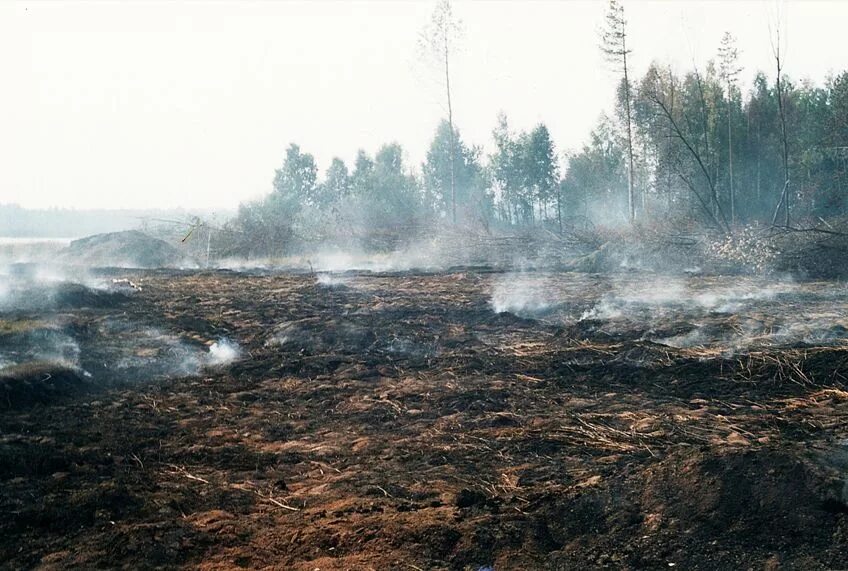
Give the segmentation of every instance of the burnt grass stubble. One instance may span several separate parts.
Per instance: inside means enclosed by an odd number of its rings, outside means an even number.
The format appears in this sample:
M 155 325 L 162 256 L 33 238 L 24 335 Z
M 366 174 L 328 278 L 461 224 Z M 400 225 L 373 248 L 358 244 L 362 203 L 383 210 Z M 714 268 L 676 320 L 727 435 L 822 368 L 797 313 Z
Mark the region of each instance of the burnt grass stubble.
M 18 385 L 6 379 L 0 422 L 0 564 L 4 568 L 122 568 L 439 569 L 554 569 L 717 568 L 824 569 L 848 567 L 848 545 L 841 442 L 848 426 L 848 393 L 841 391 L 847 353 L 840 348 L 786 350 L 733 357 L 705 356 L 644 341 L 642 333 L 612 334 L 591 320 L 566 327 L 492 311 L 488 301 L 492 273 L 461 269 L 443 273 L 349 274 L 345 283 L 322 287 L 312 275 L 215 272 L 114 272 L 142 284 L 142 291 L 106 302 L 53 307 L 80 344 L 82 365 L 94 375 L 32 373 Z M 244 349 L 240 361 L 187 376 L 137 375 L 125 378 L 110 368 L 109 347 L 132 342 L 132 331 L 105 333 L 96 323 L 115 319 L 168 331 L 197 348 L 226 336 Z M 13 317 L 40 317 L 35 308 Z

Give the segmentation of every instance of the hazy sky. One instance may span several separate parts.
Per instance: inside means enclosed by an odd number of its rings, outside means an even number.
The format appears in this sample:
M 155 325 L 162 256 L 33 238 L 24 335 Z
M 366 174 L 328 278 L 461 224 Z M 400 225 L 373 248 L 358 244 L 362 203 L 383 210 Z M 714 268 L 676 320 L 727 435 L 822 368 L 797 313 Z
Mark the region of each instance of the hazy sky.
M 33 207 L 234 207 L 239 201 L 266 193 L 290 141 L 314 154 L 322 171 L 335 154 L 350 162 L 360 146 L 373 153 L 382 143 L 398 140 L 406 150 L 410 161 L 419 165 L 443 111 L 441 87 L 432 71 L 417 58 L 417 36 L 432 12 L 433 2 L 223 2 L 0 2 L 0 202 Z M 616 78 L 604 63 L 596 46 L 605 6 L 603 2 L 457 1 L 454 9 L 465 25 L 462 47 L 453 64 L 454 116 L 465 140 L 489 148 L 498 111 L 505 111 L 516 128 L 529 128 L 541 120 L 549 126 L 559 151 L 579 147 L 602 111 L 610 108 Z M 713 57 L 725 29 L 737 35 L 746 82 L 756 69 L 773 70 L 768 24 L 781 12 L 787 44 L 786 70 L 792 76 L 822 81 L 829 72 L 848 68 L 843 42 L 848 2 L 729 2 L 675 2 L 667 1 L 625 1 L 636 73 L 641 73 L 654 58 L 683 69 Z

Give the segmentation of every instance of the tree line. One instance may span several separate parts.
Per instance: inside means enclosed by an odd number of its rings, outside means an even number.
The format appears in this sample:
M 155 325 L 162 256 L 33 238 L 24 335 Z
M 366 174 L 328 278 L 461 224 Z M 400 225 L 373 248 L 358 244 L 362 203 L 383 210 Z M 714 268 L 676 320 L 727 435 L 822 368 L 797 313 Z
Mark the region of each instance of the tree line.
M 323 240 L 348 233 L 406 232 L 445 223 L 485 228 L 542 226 L 559 233 L 586 224 L 663 223 L 673 218 L 708 225 L 725 233 L 751 223 L 789 226 L 800 221 L 844 215 L 848 206 L 848 71 L 828 78 L 824 85 L 794 80 L 785 73 L 777 39 L 774 77 L 757 71 L 750 88 L 743 93 L 734 37 L 726 33 L 706 68 L 677 73 L 670 66 L 654 61 L 641 77 L 633 75 L 628 58 L 631 54 L 623 8 L 616 0 L 610 1 L 601 48 L 620 76 L 614 112 L 601 117 L 582 149 L 560 155 L 544 122 L 527 131 L 511 130 L 506 115 L 500 114 L 492 134 L 494 151 L 486 156 L 481 147 L 466 143 L 456 125 L 451 108 L 436 130 L 423 163 L 418 168 L 408 163 L 399 142 L 386 143 L 372 155 L 361 149 L 351 167 L 336 157 L 320 177 L 314 157 L 292 143 L 273 179 L 273 192 L 261 201 L 242 205 L 232 226 L 257 253 L 277 252 L 298 240 Z M 448 101 L 450 97 L 446 32 L 455 28 L 448 2 L 442 2 L 433 19 L 441 33 L 434 45 L 442 50 Z

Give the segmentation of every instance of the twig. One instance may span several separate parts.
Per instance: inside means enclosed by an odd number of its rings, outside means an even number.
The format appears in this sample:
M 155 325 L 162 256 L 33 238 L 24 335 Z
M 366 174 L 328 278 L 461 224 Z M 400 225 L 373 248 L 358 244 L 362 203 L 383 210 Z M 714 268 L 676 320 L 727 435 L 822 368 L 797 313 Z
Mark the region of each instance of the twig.
M 211 485 L 211 482 L 203 478 L 194 475 L 188 472 L 185 467 L 174 465 L 169 465 L 174 471 L 173 473 L 180 475 L 188 479 L 201 482 L 207 484 Z

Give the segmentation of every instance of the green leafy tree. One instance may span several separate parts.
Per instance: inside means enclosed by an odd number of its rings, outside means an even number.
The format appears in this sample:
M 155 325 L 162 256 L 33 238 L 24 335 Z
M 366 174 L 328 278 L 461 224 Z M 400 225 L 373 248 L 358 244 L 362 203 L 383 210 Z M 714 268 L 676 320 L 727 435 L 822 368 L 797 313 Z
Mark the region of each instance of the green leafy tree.
M 413 223 L 420 210 L 421 203 L 417 180 L 405 168 L 403 160 L 403 149 L 397 142 L 381 146 L 373 161 L 362 151 L 357 158 L 356 165 L 352 178 L 357 197 L 367 224 L 373 227 L 396 226 Z
M 420 35 L 419 44 L 421 48 L 444 73 L 445 100 L 447 109 L 448 132 L 450 148 L 448 168 L 450 175 L 451 216 L 454 224 L 456 223 L 457 189 L 456 172 L 457 166 L 453 160 L 456 156 L 456 144 L 454 127 L 451 82 L 451 57 L 460 36 L 462 27 L 461 22 L 455 17 L 450 0 L 439 0 L 435 8 L 428 26 Z
M 566 208 L 573 214 L 582 213 L 583 218 L 592 218 L 611 223 L 628 220 L 627 205 L 627 187 L 626 149 L 620 144 L 611 121 L 608 117 L 602 117 L 598 125 L 591 133 L 589 142 L 578 152 L 571 154 L 568 158 L 568 167 L 561 183 L 561 192 L 566 203 Z
M 286 151 L 286 156 L 282 167 L 276 170 L 273 185 L 275 193 L 286 196 L 290 196 L 305 203 L 315 201 L 315 195 L 318 169 L 313 156 L 307 153 L 303 153 L 298 145 L 292 143 Z
M 488 217 L 491 211 L 491 197 L 488 191 L 483 167 L 480 163 L 480 152 L 478 148 L 468 147 L 462 140 L 458 131 L 454 128 L 452 134 L 450 124 L 446 121 L 442 121 L 439 126 L 428 150 L 422 169 L 424 188 L 429 198 L 438 210 L 447 213 L 452 213 L 454 198 L 459 211 L 469 216 L 481 215 Z
M 522 193 L 523 180 L 521 162 L 521 146 L 510 131 L 506 115 L 502 113 L 498 117 L 498 123 L 493 132 L 496 147 L 496 151 L 490 158 L 490 168 L 493 181 L 497 189 L 501 206 L 501 218 L 511 225 L 518 221 L 518 207 Z
M 336 205 L 341 200 L 350 195 L 352 191 L 352 178 L 347 167 L 342 159 L 335 157 L 332 161 L 326 172 L 324 180 L 320 183 L 317 194 L 317 204 L 324 208 Z
M 558 166 L 554 146 L 547 127 L 543 124 L 539 124 L 527 135 L 524 147 L 527 184 L 530 194 L 539 205 L 539 217 L 547 219 L 547 205 L 557 199 L 558 179 Z M 558 219 L 562 218 L 558 206 Z

